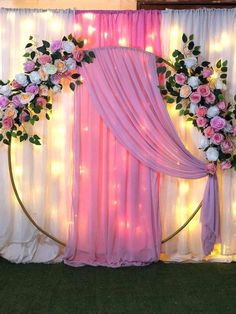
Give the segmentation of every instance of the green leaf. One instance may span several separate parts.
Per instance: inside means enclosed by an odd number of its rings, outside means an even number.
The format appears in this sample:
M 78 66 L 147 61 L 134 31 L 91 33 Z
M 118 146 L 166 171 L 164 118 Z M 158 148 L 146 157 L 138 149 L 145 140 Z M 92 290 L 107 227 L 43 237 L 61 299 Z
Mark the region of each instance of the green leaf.
M 178 50 L 174 50 L 174 53 L 173 51 L 172 56 L 176 58 L 178 56 L 180 52 Z
M 227 74 L 222 74 L 221 73 L 220 78 L 224 79 L 227 78 Z
M 169 78 L 171 75 L 171 71 L 167 71 L 165 75 L 166 78 Z
M 191 50 L 194 48 L 194 42 L 192 41 L 190 41 L 188 45 L 188 49 Z
M 17 133 L 13 132 L 11 134 L 12 137 L 17 138 Z
M 26 133 L 23 135 L 23 139 L 26 141 L 28 138 L 28 134 Z
M 93 51 L 89 51 L 88 53 L 91 58 L 96 58 L 96 57 Z
M 203 67 L 208 67 L 206 66 L 210 65 L 210 62 L 206 61 L 203 61 L 202 64 Z
M 62 41 L 67 41 L 68 40 L 66 36 L 63 36 Z
M 221 70 L 223 72 L 227 72 L 227 67 L 222 67 Z
M 185 43 L 187 43 L 188 39 L 185 33 L 182 35 L 182 41 Z
M 68 39 L 70 40 L 74 39 L 73 38 L 72 34 L 69 34 Z
M 219 100 L 224 100 L 224 96 L 221 94 L 219 94 L 218 97 Z
M 234 97 L 234 101 L 236 102 L 236 94 Z
M 24 54 L 23 57 L 28 58 L 30 56 L 30 52 L 29 54 L 28 52 Z
M 217 61 L 216 66 L 217 68 L 221 68 L 221 59 Z
M 191 42 L 194 38 L 194 35 L 192 33 L 189 37 L 189 39 Z
M 170 97 L 166 97 L 167 103 L 174 103 L 176 101 L 174 99 Z
M 31 36 L 30 34 L 29 40 L 32 40 L 33 38 L 32 34 Z
M 222 66 L 225 67 L 227 66 L 228 62 L 226 59 L 224 62 L 223 60 Z
M 22 131 L 18 130 L 17 132 L 17 136 L 18 136 L 22 135 Z
M 32 43 L 28 43 L 25 47 L 26 48 L 28 48 L 32 46 Z
M 197 56 L 198 55 L 202 52 L 199 52 L 201 51 L 195 50 L 193 51 L 193 55 Z
M 163 58 L 159 57 L 156 58 L 156 63 L 162 63 L 163 62 Z
M 35 51 L 32 51 L 30 55 L 31 59 L 34 59 L 36 54 Z
M 37 50 L 42 53 L 45 54 L 47 50 L 46 49 L 44 46 L 40 46 L 42 47 L 37 47 Z
M 180 103 L 178 103 L 175 108 L 177 109 L 175 110 L 178 110 L 182 108 L 182 104 Z
M 76 90 L 75 89 L 75 85 L 72 81 L 69 85 L 72 91 Z
M 157 73 L 165 73 L 166 71 L 166 67 L 164 66 L 160 67 L 157 67 Z
M 51 110 L 52 108 L 52 104 L 51 103 L 47 103 L 46 106 L 47 109 Z
M 83 84 L 83 82 L 79 80 L 76 80 L 75 82 L 77 86 L 78 84 L 78 86 Z
M 1 134 L 0 135 L 0 140 L 1 142 L 4 136 Z
M 31 138 L 30 136 L 29 141 L 34 144 L 35 140 L 32 136 Z
M 84 46 L 84 41 L 78 41 L 77 44 L 79 48 L 83 48 Z
M 80 76 L 80 74 L 76 73 L 75 73 L 70 76 L 74 79 L 78 79 Z
M 39 117 L 37 115 L 33 115 L 33 117 L 32 117 L 34 121 L 39 121 Z
M 50 43 L 48 41 L 42 40 L 43 44 L 43 45 L 45 48 L 49 48 L 50 47 Z
M 9 141 L 6 139 L 4 139 L 3 142 L 4 144 L 9 145 L 10 145 L 10 141 Z
M 181 116 L 184 115 L 185 111 L 185 109 L 181 109 L 179 112 L 180 117 Z
M 50 117 L 48 113 L 46 113 L 45 116 L 47 120 L 50 120 Z

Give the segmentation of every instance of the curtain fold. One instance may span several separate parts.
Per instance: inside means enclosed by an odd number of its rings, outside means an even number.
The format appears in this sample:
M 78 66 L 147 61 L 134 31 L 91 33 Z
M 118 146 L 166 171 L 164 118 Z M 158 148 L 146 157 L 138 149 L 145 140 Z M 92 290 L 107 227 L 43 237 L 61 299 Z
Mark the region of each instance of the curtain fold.
M 95 50 L 96 59 L 92 65 L 85 65 L 81 72 L 85 80 L 93 105 L 113 134 L 133 156 L 147 167 L 156 172 L 162 172 L 174 176 L 186 178 L 199 178 L 207 175 L 205 164 L 190 154 L 185 148 L 174 129 L 157 85 L 157 80 L 155 60 L 155 55 L 134 49 L 120 48 L 104 48 Z M 216 175 L 209 177 L 204 196 L 202 212 L 202 221 L 203 225 L 202 234 L 203 249 L 206 256 L 210 253 L 219 234 L 218 188 Z M 74 265 L 81 262 L 80 257 L 80 248 L 78 244 L 80 229 L 75 229 L 69 239 L 67 252 L 76 250 L 76 254 L 66 253 L 66 263 Z M 78 204 L 73 204 L 73 211 L 74 215 L 83 210 Z M 74 184 L 73 194 L 81 195 L 81 191 L 78 184 Z M 148 260 L 142 256 L 138 256 L 138 261 L 143 262 Z M 82 180 L 78 176 L 74 176 L 74 182 Z M 158 238 L 158 251 L 159 253 L 161 239 Z M 99 197 L 103 197 L 103 192 L 101 188 Z M 88 254 L 87 258 L 91 261 L 92 256 Z M 157 221 L 152 221 L 154 227 Z M 109 214 L 109 206 L 106 210 Z M 124 258 L 121 253 L 120 258 Z

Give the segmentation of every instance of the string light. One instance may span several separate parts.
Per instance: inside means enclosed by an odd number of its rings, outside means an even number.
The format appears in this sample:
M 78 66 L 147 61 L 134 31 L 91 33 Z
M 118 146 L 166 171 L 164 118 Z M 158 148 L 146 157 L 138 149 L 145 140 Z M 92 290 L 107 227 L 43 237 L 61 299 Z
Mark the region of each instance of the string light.
M 79 32 L 83 29 L 82 28 L 80 24 L 76 23 L 75 25 L 74 23 L 74 31 L 77 32 L 75 31 Z
M 96 31 L 96 28 L 91 25 L 89 25 L 88 28 L 88 34 L 91 35 Z
M 127 42 L 126 38 L 121 38 L 120 40 L 119 38 L 118 44 L 121 46 L 127 46 Z
M 84 13 L 83 16 L 84 19 L 93 20 L 94 18 L 94 14 L 92 13 Z
M 153 47 L 152 46 L 148 46 L 144 49 L 147 51 L 152 53 L 153 51 Z

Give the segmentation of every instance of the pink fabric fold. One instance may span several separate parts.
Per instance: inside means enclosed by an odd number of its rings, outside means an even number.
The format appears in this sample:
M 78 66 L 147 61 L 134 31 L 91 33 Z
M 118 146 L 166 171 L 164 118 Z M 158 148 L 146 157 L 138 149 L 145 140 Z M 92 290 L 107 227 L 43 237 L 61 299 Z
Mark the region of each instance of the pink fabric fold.
M 82 70 L 82 74 L 85 79 L 85 83 L 92 103 L 96 110 L 112 133 L 123 146 L 141 163 L 155 172 L 162 172 L 169 175 L 184 178 L 193 179 L 203 177 L 207 175 L 206 164 L 194 157 L 185 148 L 177 134 L 171 121 L 159 90 L 155 68 L 155 55 L 135 49 L 121 48 L 102 48 L 95 50 L 96 59 L 93 65 L 85 65 Z M 219 226 L 218 195 L 217 180 L 216 176 L 209 176 L 209 178 L 204 195 L 203 206 L 201 218 L 202 224 L 202 243 L 205 254 L 209 254 L 212 249 L 219 234 Z M 75 239 L 71 238 L 66 251 L 69 252 L 71 247 L 75 246 Z M 73 263 L 73 257 L 67 254 L 66 263 Z M 74 208 L 75 213 L 79 208 Z M 153 224 L 157 223 L 153 220 Z

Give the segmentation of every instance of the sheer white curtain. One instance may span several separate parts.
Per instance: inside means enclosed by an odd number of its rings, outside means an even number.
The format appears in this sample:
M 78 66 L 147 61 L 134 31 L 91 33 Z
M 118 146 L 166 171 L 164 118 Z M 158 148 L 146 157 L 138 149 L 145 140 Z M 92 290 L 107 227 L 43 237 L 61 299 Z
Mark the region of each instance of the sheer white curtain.
M 57 96 L 54 100 L 52 121 L 47 122 L 43 121 L 34 127 L 34 132 L 42 137 L 42 146 L 36 147 L 28 143 L 12 143 L 13 169 L 17 185 L 25 205 L 38 224 L 57 237 L 66 242 L 70 206 L 71 186 L 71 131 L 73 116 L 72 112 L 73 102 L 73 92 L 65 91 L 61 96 Z M 16 200 L 9 180 L 6 145 L 0 144 L 0 176 L 1 180 L 0 207 L 0 255 L 14 262 L 47 262 L 61 259 L 61 248 L 55 242 L 40 234 L 31 224 L 23 214 Z M 50 11 L 14 10 L 0 9 L 0 77 L 4 80 L 12 78 L 23 70 L 22 64 L 24 60 L 21 56 L 24 54 L 24 48 L 30 35 L 34 36 L 37 41 L 44 39 L 48 40 L 59 39 L 64 35 L 73 31 L 73 11 Z
M 181 48 L 181 37 L 183 32 L 189 35 L 193 33 L 195 37 L 195 43 L 201 45 L 202 56 L 214 64 L 218 59 L 223 58 L 228 60 L 228 92 L 231 97 L 236 91 L 236 43 L 235 39 L 236 27 L 236 9 L 225 10 L 205 9 L 197 10 L 167 10 L 162 13 L 161 26 L 161 37 L 163 56 L 168 57 L 174 49 Z M 163 236 L 165 236 L 173 231 L 191 214 L 202 197 L 203 180 L 197 184 L 189 181 L 177 180 L 167 177 L 162 177 L 163 189 L 161 203 L 162 214 Z M 222 244 L 216 247 L 209 259 L 216 261 L 230 261 L 235 260 L 236 248 L 236 174 L 231 170 L 224 172 L 220 178 L 221 206 L 221 236 Z M 189 226 L 176 237 L 163 246 L 163 251 L 166 255 L 162 258 L 170 260 L 201 260 L 202 256 L 200 240 L 200 233 L 199 214 Z M 188 123 L 184 122 L 184 118 L 180 118 L 175 110 L 170 106 L 170 111 L 176 127 L 182 139 L 190 150 L 199 158 L 205 158 L 197 148 L 200 136 Z

